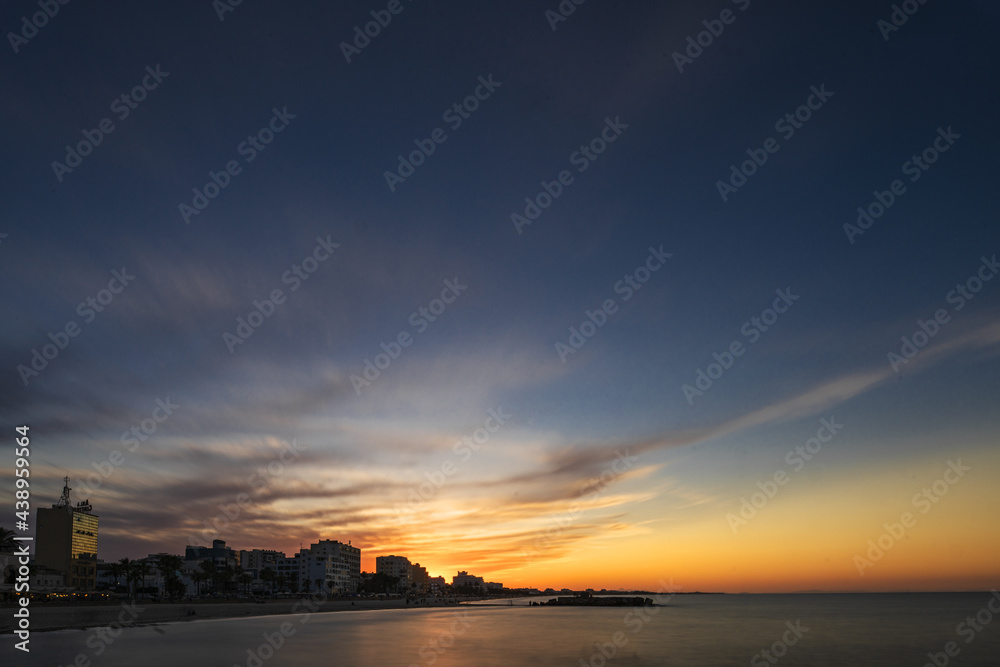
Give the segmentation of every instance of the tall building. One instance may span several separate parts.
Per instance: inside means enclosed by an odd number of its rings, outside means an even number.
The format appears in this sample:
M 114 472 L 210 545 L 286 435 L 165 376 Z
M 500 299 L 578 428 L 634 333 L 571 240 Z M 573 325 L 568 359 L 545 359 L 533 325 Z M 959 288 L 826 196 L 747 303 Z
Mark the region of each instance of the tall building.
M 415 589 L 419 592 L 426 592 L 429 587 L 429 575 L 425 567 L 421 566 L 418 562 L 410 566 L 408 575 L 411 588 Z
M 408 558 L 399 556 L 390 555 L 376 557 L 376 573 L 398 578 L 397 590 L 402 591 L 407 591 L 410 587 L 410 572 L 411 564 Z
M 36 547 L 35 562 L 36 566 L 63 573 L 66 587 L 93 590 L 96 586 L 96 573 L 99 517 L 93 513 L 89 501 L 82 501 L 73 506 L 70 497 L 69 477 L 65 477 L 63 490 L 60 500 L 49 509 L 39 508 L 36 512 Z
M 293 558 L 284 558 L 277 561 L 276 572 L 285 576 L 290 590 L 294 592 L 317 592 L 321 589 L 326 593 L 347 594 L 356 592 L 360 577 L 360 548 L 327 539 L 311 545 L 308 549 L 302 548 Z
M 352 593 L 356 592 L 360 577 L 361 552 L 360 548 L 351 546 L 350 542 L 346 545 L 334 540 L 327 539 L 311 545 L 309 551 L 313 557 L 326 560 L 326 578 L 327 586 L 331 591 L 339 593 Z

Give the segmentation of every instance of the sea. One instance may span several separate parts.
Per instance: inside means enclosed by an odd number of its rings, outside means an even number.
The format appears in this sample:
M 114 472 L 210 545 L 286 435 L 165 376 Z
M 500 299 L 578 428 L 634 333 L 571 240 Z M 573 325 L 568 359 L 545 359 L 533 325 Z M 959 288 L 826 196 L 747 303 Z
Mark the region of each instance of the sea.
M 115 638 L 92 629 L 32 633 L 30 655 L 14 649 L 14 636 L 0 634 L 0 662 L 3 666 L 62 667 L 112 666 L 117 667 L 364 667 L 381 666 L 424 667 L 536 665 L 602 667 L 606 665 L 699 667 L 750 665 L 857 667 L 865 666 L 1000 667 L 1000 593 L 731 595 L 697 594 L 652 597 L 658 604 L 652 607 L 563 607 L 529 606 L 529 599 L 444 607 L 352 611 L 181 622 L 124 628 Z

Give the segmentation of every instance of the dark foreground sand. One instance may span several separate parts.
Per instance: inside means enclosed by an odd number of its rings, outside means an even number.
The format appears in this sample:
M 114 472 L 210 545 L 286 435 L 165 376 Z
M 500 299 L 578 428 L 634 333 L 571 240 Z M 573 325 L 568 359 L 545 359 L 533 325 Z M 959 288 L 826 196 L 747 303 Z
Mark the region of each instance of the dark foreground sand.
M 97 627 L 120 623 L 126 626 L 204 619 L 229 618 L 297 613 L 347 611 L 455 606 L 459 602 L 427 598 L 427 603 L 409 604 L 404 599 L 373 600 L 369 599 L 306 599 L 269 600 L 263 603 L 251 602 L 204 601 L 174 602 L 126 601 L 114 604 L 69 605 L 65 606 L 35 605 L 29 607 L 32 631 Z M 6 605 L 0 608 L 0 633 L 11 633 L 14 629 L 16 619 L 12 616 L 17 607 Z

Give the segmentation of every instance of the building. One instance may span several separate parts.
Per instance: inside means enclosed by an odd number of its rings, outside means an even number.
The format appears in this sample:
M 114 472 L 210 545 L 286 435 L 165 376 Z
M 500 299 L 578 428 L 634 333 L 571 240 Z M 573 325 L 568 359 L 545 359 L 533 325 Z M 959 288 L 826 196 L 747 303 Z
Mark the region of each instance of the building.
M 346 545 L 334 540 L 322 540 L 310 546 L 310 553 L 314 558 L 325 559 L 326 563 L 326 585 L 331 592 L 346 594 L 356 592 L 360 579 L 361 549 L 351 546 L 350 542 Z
M 212 547 L 186 545 L 185 553 L 185 567 L 188 568 L 202 561 L 210 561 L 215 565 L 217 570 L 224 570 L 227 566 L 234 568 L 240 561 L 239 554 L 234 550 L 226 545 L 225 540 L 213 540 Z
M 44 591 L 48 592 L 65 588 L 65 576 L 63 573 L 54 571 L 49 569 L 37 569 L 30 577 L 29 581 L 31 590 L 40 592 Z
M 0 542 L 0 600 L 6 601 L 8 598 L 13 596 L 15 581 L 17 576 L 20 563 L 18 557 L 15 553 L 15 542 L 11 541 L 8 546 Z
M 376 558 L 376 573 L 398 578 L 398 582 L 396 587 L 398 591 L 406 591 L 410 589 L 410 572 L 411 564 L 408 558 L 391 555 L 387 556 L 380 556 Z
M 252 550 L 239 550 L 239 564 L 245 572 L 252 575 L 255 579 L 259 579 L 261 573 L 265 568 L 269 568 L 273 571 L 277 572 L 277 564 L 279 560 L 287 558 L 283 552 L 272 550 L 252 549 Z
M 485 584 L 484 579 L 481 577 L 468 574 L 466 571 L 459 571 L 456 576 L 453 577 L 452 583 L 453 587 L 470 586 L 476 588 L 484 588 Z
M 300 584 L 302 560 L 297 553 L 295 556 L 278 559 L 274 568 L 277 576 L 283 577 L 284 585 L 274 589 L 280 592 L 286 592 L 284 591 L 297 592 L 300 590 Z
M 317 592 L 321 589 L 326 592 L 344 595 L 356 592 L 360 579 L 361 550 L 349 543 L 345 545 L 335 540 L 322 540 L 298 551 L 294 557 L 277 559 L 274 569 L 278 575 L 284 575 L 289 590 L 293 592 Z
M 119 585 L 124 586 L 124 579 L 119 571 L 117 574 L 112 572 L 112 563 L 105 563 L 102 561 L 97 564 L 96 569 L 96 587 L 102 590 L 110 588 L 116 592 Z
M 39 508 L 36 512 L 36 541 L 35 566 L 64 574 L 64 586 L 91 591 L 96 588 L 96 575 L 99 517 L 92 512 L 92 508 L 88 501 L 82 501 L 73 506 L 70 497 L 69 477 L 65 477 L 63 491 L 59 501 L 49 509 Z
M 410 566 L 408 574 L 411 589 L 417 592 L 423 593 L 427 591 L 429 587 L 429 575 L 425 567 L 421 566 L 418 562 Z

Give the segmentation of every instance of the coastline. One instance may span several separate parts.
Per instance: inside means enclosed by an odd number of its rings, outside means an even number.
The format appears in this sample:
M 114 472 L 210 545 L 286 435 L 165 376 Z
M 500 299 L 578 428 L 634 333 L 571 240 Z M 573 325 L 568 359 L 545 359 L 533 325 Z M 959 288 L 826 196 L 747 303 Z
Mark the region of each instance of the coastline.
M 36 632 L 75 629 L 83 630 L 115 624 L 130 627 L 199 620 L 245 618 L 259 616 L 352 611 L 369 611 L 387 609 L 407 609 L 455 607 L 462 603 L 481 598 L 445 599 L 428 598 L 422 603 L 409 603 L 404 599 L 367 599 L 335 598 L 313 600 L 307 598 L 268 600 L 262 603 L 250 601 L 243 602 L 223 601 L 156 602 L 145 600 L 126 600 L 113 604 L 94 604 L 55 606 L 40 605 L 30 607 L 31 631 Z M 11 634 L 15 628 L 14 607 L 3 606 L 0 611 L 0 634 Z

